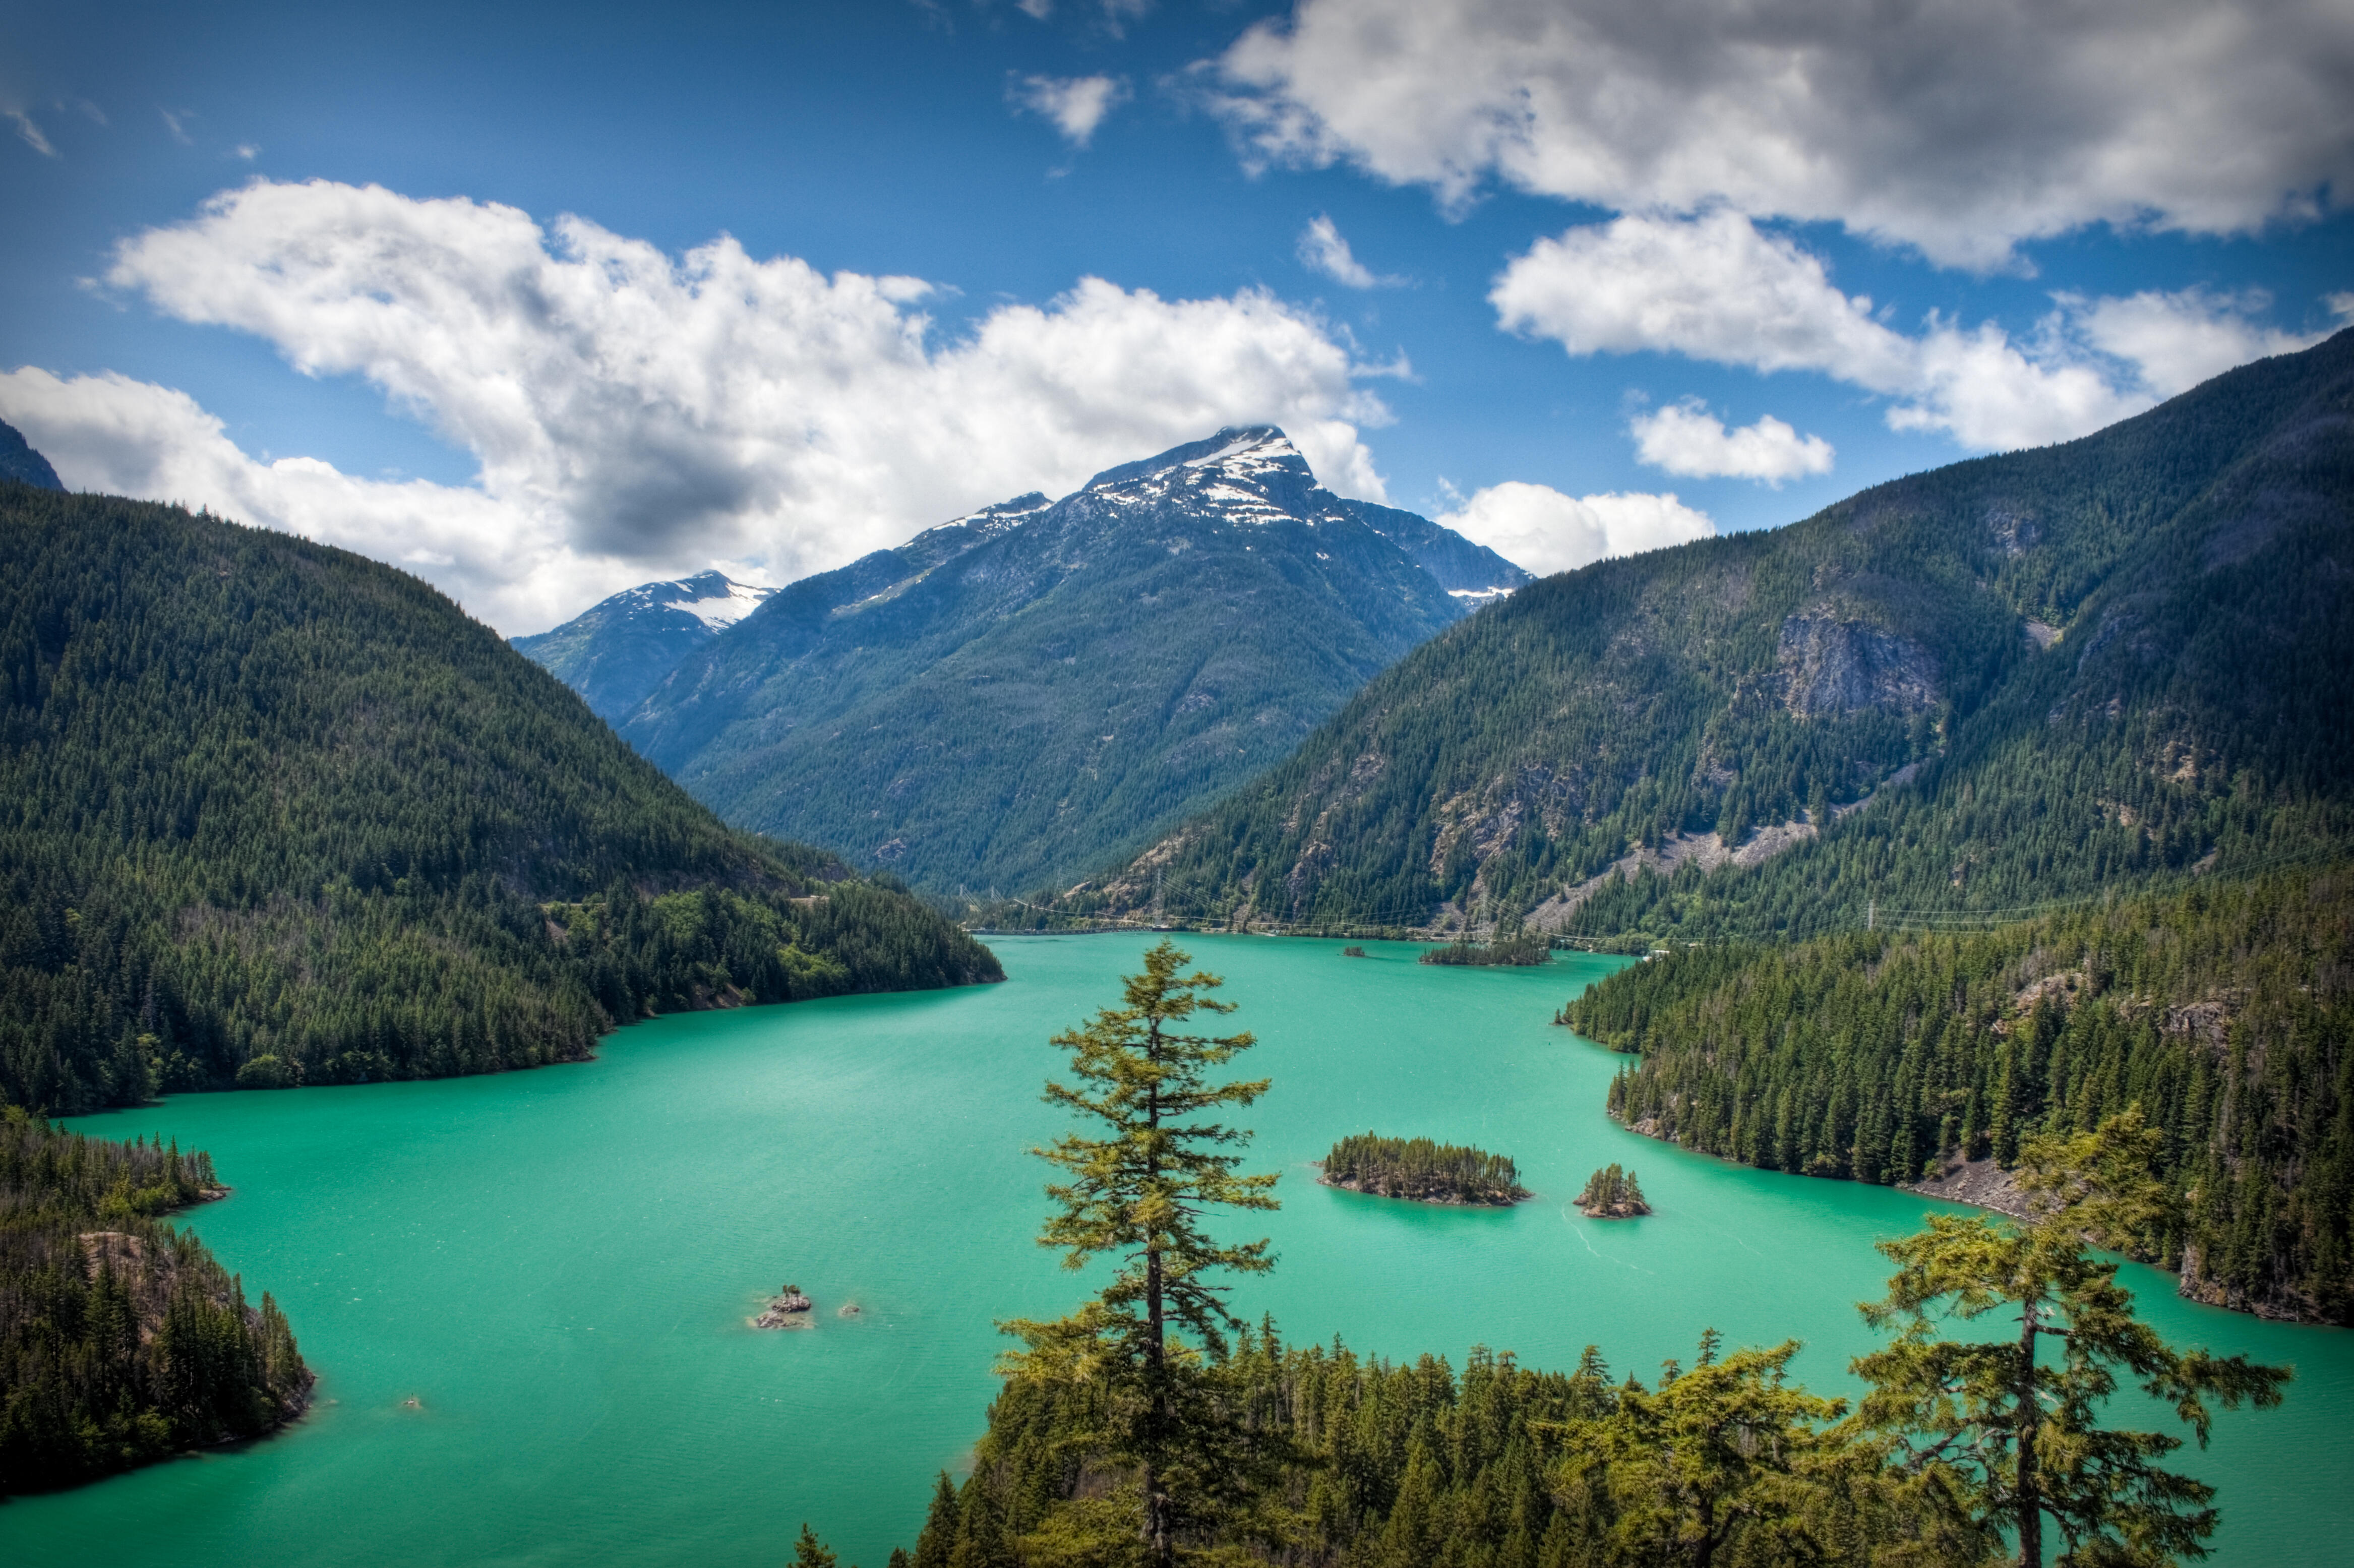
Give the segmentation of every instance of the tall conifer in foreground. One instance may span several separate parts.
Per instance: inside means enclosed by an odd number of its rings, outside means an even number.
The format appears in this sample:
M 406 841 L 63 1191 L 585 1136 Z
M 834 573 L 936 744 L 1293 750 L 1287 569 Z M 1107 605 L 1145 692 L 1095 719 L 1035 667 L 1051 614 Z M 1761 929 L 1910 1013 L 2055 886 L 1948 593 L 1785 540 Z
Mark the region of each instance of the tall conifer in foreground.
M 2192 1426 L 2203 1448 L 2211 1425 L 2208 1404 L 2277 1405 L 2291 1370 L 2174 1349 L 2134 1316 L 2130 1293 L 2115 1281 L 2119 1265 L 2092 1254 L 2090 1246 L 2118 1247 L 2164 1224 L 2167 1192 L 2152 1172 L 2164 1136 L 2146 1126 L 2137 1107 L 2084 1133 L 2038 1137 L 2021 1145 L 2022 1184 L 2041 1217 L 2023 1224 L 1983 1216 L 1931 1215 L 1925 1233 L 1879 1245 L 1900 1266 L 1886 1298 L 1861 1308 L 1872 1326 L 1900 1325 L 1889 1348 L 1857 1360 L 1851 1369 L 1873 1386 L 1857 1413 L 1861 1424 L 1893 1436 L 1898 1457 L 1915 1472 L 1944 1470 L 1984 1524 L 2011 1533 L 2022 1568 L 2041 1564 L 2047 1515 L 2067 1541 L 2059 1563 L 2152 1567 L 2200 1556 L 2217 1522 L 2212 1487 L 2157 1466 L 2180 1438 L 2105 1426 L 2101 1419 L 2122 1370 Z M 1937 1319 L 1974 1319 L 2006 1307 L 2018 1308 L 2016 1338 L 1955 1340 L 1938 1338 Z
M 1182 972 L 1191 957 L 1165 938 L 1146 953 L 1144 972 L 1124 979 L 1124 1007 L 1101 1010 L 1085 1027 L 1055 1036 L 1053 1044 L 1069 1051 L 1076 1088 L 1050 1080 L 1044 1098 L 1101 1124 L 1101 1137 L 1070 1133 L 1038 1152 L 1069 1177 L 1046 1188 L 1057 1205 L 1038 1238 L 1075 1270 L 1108 1253 L 1119 1267 L 1100 1295 L 1066 1319 L 1004 1324 L 1027 1348 L 1005 1358 L 1010 1376 L 1080 1385 L 1094 1406 L 1101 1455 L 1134 1471 L 1135 1524 L 1145 1561 L 1162 1568 L 1175 1561 L 1179 1535 L 1211 1523 L 1247 1489 L 1248 1446 L 1214 1399 L 1208 1372 L 1227 1355 L 1227 1332 L 1243 1328 L 1210 1276 L 1220 1269 L 1258 1274 L 1272 1266 L 1267 1241 L 1221 1245 L 1203 1227 L 1211 1209 L 1274 1210 L 1275 1174 L 1236 1175 L 1237 1148 L 1251 1135 L 1208 1118 L 1226 1107 L 1249 1107 L 1267 1089 L 1269 1080 L 1212 1082 L 1209 1075 L 1255 1043 L 1248 1032 L 1219 1038 L 1180 1032 L 1195 1012 L 1229 1013 L 1235 1006 L 1200 994 L 1224 983 L 1207 971 Z

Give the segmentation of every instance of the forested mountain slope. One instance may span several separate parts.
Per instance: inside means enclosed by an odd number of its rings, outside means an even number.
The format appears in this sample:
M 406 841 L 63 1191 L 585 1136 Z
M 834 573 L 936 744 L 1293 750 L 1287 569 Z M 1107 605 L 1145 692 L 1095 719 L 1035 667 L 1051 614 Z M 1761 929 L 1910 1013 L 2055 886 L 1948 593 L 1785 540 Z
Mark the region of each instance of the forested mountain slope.
M 359 556 L 165 506 L 0 483 L 0 1098 L 58 1112 L 135 1101 L 160 1089 L 437 1075 L 578 1058 L 610 1024 L 662 1009 L 996 979 L 988 951 L 907 896 L 856 880 L 826 854 L 730 831 L 616 739 L 572 694 L 423 582 Z
M 841 569 L 793 584 L 677 668 L 621 727 L 631 742 L 733 822 L 828 843 L 933 887 L 1020 888 L 1093 868 L 1279 758 L 1380 669 L 1483 601 L 1528 580 L 1525 573 L 1435 523 L 1324 492 L 1280 430 L 1237 429 L 1106 472 L 1059 503 L 1034 493 L 978 513 Z
M 1152 847 L 1102 887 L 1065 901 L 1075 912 L 1142 907 L 1160 878 L 1172 917 L 1413 924 L 1450 909 L 1593 935 L 1797 934 L 1863 923 L 1871 907 L 1922 912 L 2013 910 L 2199 868 L 2229 874 L 2354 843 L 2354 332 L 2310 350 L 2239 368 L 2134 419 L 2067 445 L 1968 461 L 1871 489 L 1788 529 L 1700 542 L 1544 579 L 1434 641 L 1373 682 L 1284 763 Z
M 548 632 L 513 638 L 513 645 L 571 686 L 600 717 L 618 725 L 681 660 L 758 608 L 775 590 L 737 581 L 713 569 L 687 578 L 644 584 L 610 597 Z
M 2152 1260 L 2180 1271 L 2185 1295 L 2277 1316 L 2354 1322 L 2354 870 L 2269 874 L 2265 878 L 2081 910 L 1972 935 L 1850 933 L 1780 948 L 1740 944 L 1687 948 L 1619 972 L 1569 1004 L 1564 1020 L 1590 1038 L 1643 1057 L 1613 1085 L 1610 1110 L 1638 1130 L 1763 1168 L 1888 1183 L 1934 1174 L 1948 1154 L 2012 1164 L 2022 1139 L 2044 1131 L 2082 1132 L 2133 1105 L 2168 1136 L 2162 1166 L 2182 1204 L 2155 1240 Z

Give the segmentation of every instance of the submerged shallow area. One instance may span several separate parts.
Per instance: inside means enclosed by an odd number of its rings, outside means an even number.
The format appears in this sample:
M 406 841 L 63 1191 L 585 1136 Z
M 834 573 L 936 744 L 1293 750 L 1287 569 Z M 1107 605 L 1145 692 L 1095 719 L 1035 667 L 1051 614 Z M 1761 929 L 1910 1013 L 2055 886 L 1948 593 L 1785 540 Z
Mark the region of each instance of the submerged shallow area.
M 12 1563 L 243 1564 L 258 1558 L 357 1564 L 775 1564 L 803 1520 L 866 1568 L 914 1539 L 935 1469 L 957 1466 L 981 1428 L 999 1319 L 1065 1310 L 1086 1287 L 1034 1245 L 1046 1168 L 1023 1152 L 1064 1125 L 1037 1092 L 1061 1061 L 1046 1039 L 1114 1000 L 1144 940 L 1096 936 L 992 940 L 1012 979 L 1002 986 L 673 1017 L 620 1032 L 594 1062 L 489 1078 L 193 1097 L 73 1124 L 104 1137 L 160 1134 L 210 1150 L 235 1193 L 186 1216 L 228 1266 L 279 1298 L 321 1383 L 315 1413 L 277 1438 L 0 1508 L 0 1558 Z M 1421 966 L 1416 947 L 1369 944 L 1370 961 L 1345 960 L 1329 941 L 1187 937 L 1262 1044 L 1239 1065 L 1276 1086 L 1253 1112 L 1255 1168 L 1282 1171 L 1275 1274 L 1239 1287 L 1238 1310 L 1273 1313 L 1288 1339 L 1330 1339 L 1394 1357 L 1486 1346 L 1565 1368 L 1587 1342 L 1644 1378 L 1713 1325 L 1733 1343 L 1806 1340 L 1797 1372 L 1824 1393 L 1850 1393 L 1845 1362 L 1874 1342 L 1852 1309 L 1887 1273 L 1872 1242 L 1913 1229 L 1928 1202 L 1906 1193 L 1729 1167 L 1626 1133 L 1602 1113 L 1615 1058 L 1547 1022 L 1557 1005 L 1618 961 L 1568 956 L 1539 969 Z M 2338 1563 L 2354 1520 L 2354 1334 L 2263 1322 L 2181 1301 L 2156 1270 L 2130 1269 L 2147 1315 L 2171 1338 L 2297 1364 L 2285 1408 L 2221 1416 L 2212 1449 L 2182 1460 L 2221 1488 L 2222 1563 Z M 1314 1164 L 1339 1137 L 1371 1126 L 1511 1151 L 1536 1200 L 1509 1208 L 1403 1204 L 1316 1184 Z M 1634 1221 L 1587 1221 L 1571 1202 L 1590 1172 L 1612 1160 L 1637 1170 L 1655 1213 Z M 788 1281 L 815 1300 L 808 1332 L 760 1333 L 747 1322 Z

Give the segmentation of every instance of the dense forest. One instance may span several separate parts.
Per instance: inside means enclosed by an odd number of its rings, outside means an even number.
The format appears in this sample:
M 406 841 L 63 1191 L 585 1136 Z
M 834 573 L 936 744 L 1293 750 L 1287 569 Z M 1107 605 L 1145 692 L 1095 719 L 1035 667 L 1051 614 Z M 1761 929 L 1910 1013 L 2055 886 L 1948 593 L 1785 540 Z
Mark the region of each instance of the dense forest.
M 895 886 L 857 879 L 828 854 L 731 831 L 633 754 L 557 682 L 420 580 L 351 554 L 172 507 L 0 483 L 0 1099 L 62 1113 L 137 1101 L 161 1090 L 363 1081 L 496 1070 L 580 1057 L 612 1025 L 668 1010 L 1001 979 L 989 951 Z
M 1580 1568 L 1693 1560 L 1675 1549 L 1681 1499 L 1662 1486 L 1680 1459 L 1690 1475 L 1734 1453 L 1743 1427 L 1761 1463 L 1750 1481 L 1777 1493 L 1769 1514 L 1753 1495 L 1724 1510 L 1714 1561 L 1740 1564 L 1818 1561 L 1956 1565 L 1984 1561 L 1984 1542 L 1919 1509 L 1865 1451 L 1823 1438 L 1835 1408 L 1781 1381 L 1794 1345 L 1719 1360 L 1713 1344 L 1702 1345 L 1694 1369 L 1669 1366 L 1655 1384 L 1615 1377 L 1595 1347 L 1571 1373 L 1539 1372 L 1477 1349 L 1459 1372 L 1434 1355 L 1399 1363 L 1361 1358 L 1342 1345 L 1288 1347 L 1270 1329 L 1246 1337 L 1224 1372 L 1232 1402 L 1268 1452 L 1261 1498 L 1228 1529 L 1231 1561 L 1311 1568 Z M 1109 1479 L 1072 1439 L 1092 1424 L 1088 1392 L 1013 1380 L 992 1406 L 970 1478 L 955 1489 L 942 1478 L 911 1560 L 916 1568 L 1002 1568 L 1073 1561 L 1054 1552 L 1055 1527 L 1076 1499 L 1101 1496 Z M 1564 1462 L 1579 1449 L 1597 1460 L 1617 1449 L 1631 1462 L 1575 1469 Z
M 1403 1139 L 1378 1136 L 1370 1132 L 1338 1139 L 1321 1163 L 1324 1182 L 1384 1196 L 1429 1202 L 1498 1204 L 1514 1203 L 1532 1195 L 1518 1182 L 1516 1163 L 1510 1158 L 1470 1147 L 1437 1143 L 1426 1138 Z
M 2037 1132 L 2079 1130 L 2135 1105 L 2165 1134 L 2160 1167 L 2179 1203 L 2146 1240 L 2146 1255 L 2182 1273 L 2185 1293 L 2221 1304 L 2298 1318 L 2354 1323 L 2354 872 L 2340 866 L 2086 908 L 1976 934 L 1852 932 L 1782 948 L 1734 944 L 1685 948 L 1606 979 L 1565 1009 L 1565 1021 L 1589 1038 L 1643 1058 L 1612 1085 L 1610 1110 L 1637 1129 L 1763 1168 L 1877 1182 L 1912 1181 L 1956 1154 L 2012 1165 L 2022 1139 Z
M 1283 764 L 1161 842 L 1107 883 L 1059 899 L 1075 915 L 1160 908 L 1170 920 L 1345 927 L 1468 920 L 1600 937 L 1803 936 L 1865 924 L 1873 906 L 1925 913 L 1994 912 L 2160 883 L 2198 869 L 2232 876 L 2354 841 L 2354 630 L 2344 595 L 2354 501 L 2354 332 L 2312 349 L 2238 368 L 2148 413 L 2073 443 L 1964 462 L 1868 490 L 1798 524 L 1597 564 L 1537 583 L 1440 635 L 1379 677 Z
M 135 1141 L 128 1145 L 61 1132 L 15 1107 L 0 1107 L 0 1495 L 63 1487 L 196 1446 L 260 1435 L 302 1413 L 313 1384 L 284 1318 L 266 1293 L 257 1309 L 196 1238 L 159 1222 L 158 1216 L 219 1192 L 207 1156 Z

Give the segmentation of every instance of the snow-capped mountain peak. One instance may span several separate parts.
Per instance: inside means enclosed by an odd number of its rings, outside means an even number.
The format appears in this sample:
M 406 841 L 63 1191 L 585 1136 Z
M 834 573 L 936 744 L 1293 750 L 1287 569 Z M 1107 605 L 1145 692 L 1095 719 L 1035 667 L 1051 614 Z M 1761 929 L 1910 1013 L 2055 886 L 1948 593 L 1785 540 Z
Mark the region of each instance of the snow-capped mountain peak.
M 685 578 L 648 583 L 617 593 L 550 632 L 514 639 L 514 645 L 580 692 L 599 715 L 618 722 L 688 651 L 733 627 L 776 593 L 774 588 L 741 582 L 715 568 Z
M 1264 426 L 1221 429 L 1215 436 L 1097 474 L 1079 493 L 1122 508 L 1169 503 L 1189 510 L 1213 510 L 1235 522 L 1265 524 L 1287 515 L 1304 516 L 1320 510 L 1318 502 L 1337 502 L 1319 490 L 1305 458 L 1279 428 Z
M 737 623 L 776 592 L 774 588 L 737 581 L 714 568 L 687 578 L 647 583 L 614 596 L 598 609 L 609 607 L 638 614 L 664 609 L 691 618 L 714 633 Z

